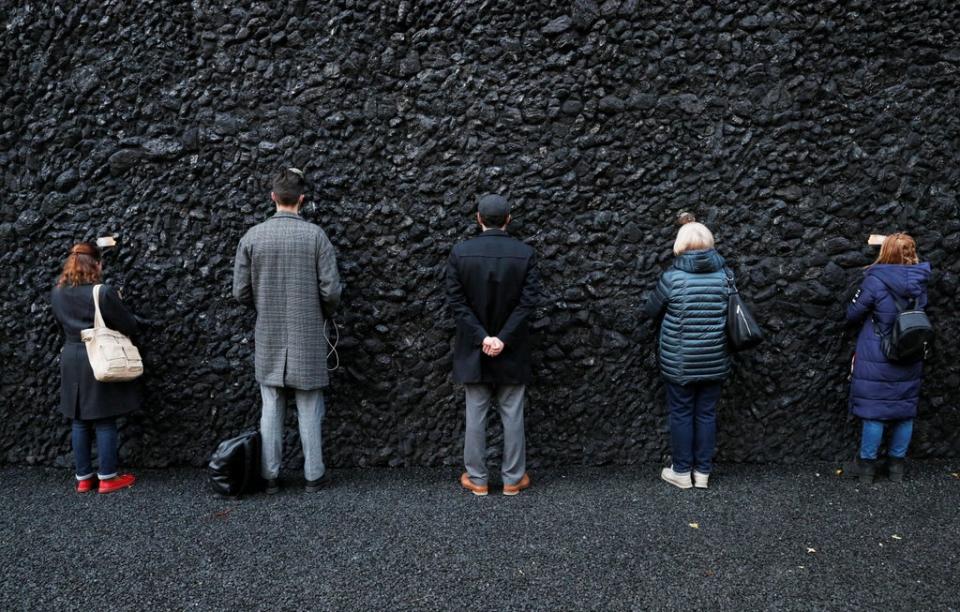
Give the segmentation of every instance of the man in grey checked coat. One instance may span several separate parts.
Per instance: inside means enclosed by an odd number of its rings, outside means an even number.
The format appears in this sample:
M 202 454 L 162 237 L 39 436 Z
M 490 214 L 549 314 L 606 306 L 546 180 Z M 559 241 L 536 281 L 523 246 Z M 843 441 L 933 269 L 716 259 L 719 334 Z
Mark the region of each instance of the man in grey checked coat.
M 321 428 L 325 411 L 323 389 L 328 385 L 327 356 L 330 350 L 324 332 L 324 321 L 332 316 L 340 300 L 341 288 L 333 246 L 322 229 L 298 215 L 305 194 L 305 181 L 299 169 L 284 169 L 275 176 L 271 195 L 277 212 L 269 219 L 249 229 L 239 243 L 234 266 L 233 295 L 242 303 L 254 306 L 257 313 L 255 336 L 255 370 L 263 401 L 260 429 L 262 440 L 262 476 L 267 480 L 267 494 L 279 491 L 278 477 L 281 465 L 286 389 L 293 389 L 296 401 L 307 491 L 320 490 L 328 481 L 322 455 Z

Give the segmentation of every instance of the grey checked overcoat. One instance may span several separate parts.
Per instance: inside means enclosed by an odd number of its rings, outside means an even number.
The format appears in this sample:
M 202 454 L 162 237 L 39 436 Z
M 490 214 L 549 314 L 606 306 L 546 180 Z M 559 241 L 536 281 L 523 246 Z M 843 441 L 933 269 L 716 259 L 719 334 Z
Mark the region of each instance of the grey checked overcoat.
M 233 284 L 233 296 L 242 303 L 254 306 L 257 313 L 255 336 L 255 362 L 256 380 L 263 385 L 309 390 L 328 386 L 327 357 L 329 349 L 324 336 L 324 320 L 332 316 L 340 300 L 341 286 L 333 247 L 323 230 L 294 213 L 278 212 L 269 219 L 251 228 L 240 241 L 235 260 Z

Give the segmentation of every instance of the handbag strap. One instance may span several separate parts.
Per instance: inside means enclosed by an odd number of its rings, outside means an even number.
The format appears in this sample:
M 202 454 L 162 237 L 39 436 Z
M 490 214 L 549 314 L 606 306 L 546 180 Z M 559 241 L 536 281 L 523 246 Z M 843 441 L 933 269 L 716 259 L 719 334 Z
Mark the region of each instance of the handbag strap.
M 99 301 L 100 290 L 103 285 L 101 284 L 96 284 L 93 289 L 93 297 L 95 309 L 94 326 L 95 329 L 107 327 L 102 317 Z
M 239 491 L 237 493 L 239 496 L 249 492 L 248 490 L 252 477 L 251 473 L 253 469 L 253 463 L 254 459 L 249 447 L 254 445 L 248 444 L 245 440 L 244 445 L 244 465 L 243 474 Z
M 723 270 L 728 286 L 730 290 L 730 294 L 737 294 L 738 292 L 732 272 L 728 267 L 724 266 Z

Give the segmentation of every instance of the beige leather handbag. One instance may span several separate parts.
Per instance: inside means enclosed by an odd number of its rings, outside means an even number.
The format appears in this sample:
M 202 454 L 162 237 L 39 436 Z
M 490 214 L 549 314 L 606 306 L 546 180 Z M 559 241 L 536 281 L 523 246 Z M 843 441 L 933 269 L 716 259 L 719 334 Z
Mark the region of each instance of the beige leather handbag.
M 96 379 L 101 382 L 119 382 L 133 380 L 143 373 L 142 359 L 138 349 L 126 335 L 106 327 L 100 310 L 99 299 L 101 284 L 93 287 L 93 294 L 95 309 L 94 328 L 81 330 L 81 337 L 85 344 L 89 361 Z

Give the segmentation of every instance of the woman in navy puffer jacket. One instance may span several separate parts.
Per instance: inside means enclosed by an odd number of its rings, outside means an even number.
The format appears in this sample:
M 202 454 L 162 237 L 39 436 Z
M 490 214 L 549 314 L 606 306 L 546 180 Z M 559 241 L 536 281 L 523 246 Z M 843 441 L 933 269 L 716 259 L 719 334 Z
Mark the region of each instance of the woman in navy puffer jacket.
M 675 486 L 686 489 L 691 487 L 706 488 L 715 449 L 716 425 L 716 406 L 720 396 L 721 386 L 730 369 L 725 329 L 728 292 L 728 273 L 732 282 L 732 274 L 725 268 L 723 259 L 714 248 L 714 239 L 710 230 L 700 223 L 688 222 L 679 230 L 674 247 L 675 258 L 670 268 L 663 273 L 644 307 L 645 314 L 655 321 L 663 318 L 659 343 L 661 372 L 666 382 L 671 438 L 672 466 L 662 470 L 661 477 Z
M 845 473 L 860 477 L 861 482 L 868 484 L 873 481 L 878 451 L 886 424 L 892 429 L 888 451 L 890 480 L 902 480 L 903 463 L 912 435 L 913 419 L 916 415 L 920 389 L 923 377 L 923 361 L 901 364 L 889 362 L 882 351 L 880 334 L 888 334 L 900 310 L 897 305 L 924 308 L 927 303 L 927 285 L 931 272 L 930 263 L 919 263 L 914 240 L 907 234 L 899 233 L 885 237 L 877 261 L 866 269 L 861 286 L 847 310 L 847 320 L 852 323 L 863 323 L 857 343 L 851 380 L 850 411 L 863 420 L 860 449 L 856 461 L 845 466 Z

